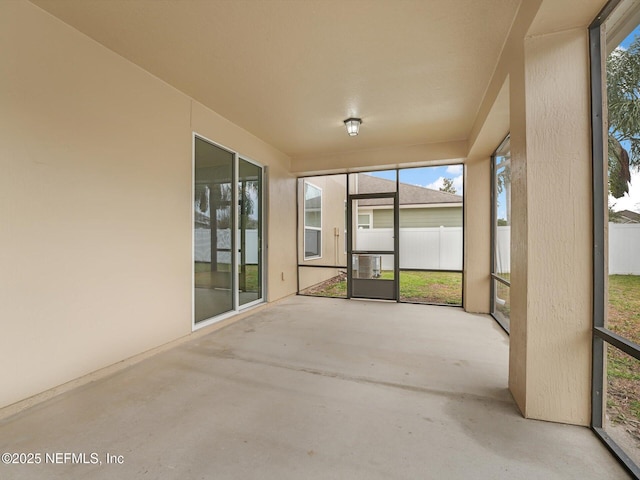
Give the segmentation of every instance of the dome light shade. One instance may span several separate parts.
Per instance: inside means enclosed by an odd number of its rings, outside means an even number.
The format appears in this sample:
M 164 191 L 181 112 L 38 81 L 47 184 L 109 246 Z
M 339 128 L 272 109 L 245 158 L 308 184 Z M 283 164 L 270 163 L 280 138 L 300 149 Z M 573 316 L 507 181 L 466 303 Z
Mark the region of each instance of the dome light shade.
M 358 135 L 359 129 L 359 127 L 362 122 L 363 121 L 359 118 L 351 118 L 344 120 L 344 122 L 346 126 L 347 132 L 350 136 L 354 136 Z

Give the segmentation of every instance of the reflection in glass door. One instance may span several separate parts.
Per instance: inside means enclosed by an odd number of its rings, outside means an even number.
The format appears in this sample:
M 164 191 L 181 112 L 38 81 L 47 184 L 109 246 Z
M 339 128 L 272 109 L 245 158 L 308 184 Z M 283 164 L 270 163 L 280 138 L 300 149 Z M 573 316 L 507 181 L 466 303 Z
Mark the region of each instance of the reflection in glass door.
M 262 301 L 264 296 L 262 262 L 263 168 L 248 160 L 240 158 L 235 153 L 196 136 L 194 136 L 194 325 L 203 326 L 224 315 Z
M 234 174 L 234 154 L 196 137 L 195 143 L 194 234 L 194 315 L 196 323 L 219 315 L 234 309 L 232 249 L 233 239 L 231 233 L 234 229 L 234 216 L 231 208 L 233 191 L 231 187 Z

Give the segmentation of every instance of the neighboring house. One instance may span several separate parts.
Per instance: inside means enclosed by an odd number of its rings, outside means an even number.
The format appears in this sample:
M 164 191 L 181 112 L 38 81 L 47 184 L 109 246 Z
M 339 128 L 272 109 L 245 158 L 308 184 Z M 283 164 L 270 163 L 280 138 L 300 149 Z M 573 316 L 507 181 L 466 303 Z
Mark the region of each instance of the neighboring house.
M 463 197 L 459 195 L 400 182 L 399 188 L 400 228 L 443 227 L 461 227 L 463 223 Z M 358 229 L 381 228 L 393 228 L 393 200 L 389 198 L 374 199 L 359 200 L 357 223 Z M 366 174 L 358 174 L 358 193 L 374 193 L 396 191 L 395 181 L 381 178 Z
M 623 210 L 618 212 L 614 212 L 614 215 L 611 215 L 610 221 L 621 224 L 636 224 L 640 223 L 640 214 L 629 210 Z

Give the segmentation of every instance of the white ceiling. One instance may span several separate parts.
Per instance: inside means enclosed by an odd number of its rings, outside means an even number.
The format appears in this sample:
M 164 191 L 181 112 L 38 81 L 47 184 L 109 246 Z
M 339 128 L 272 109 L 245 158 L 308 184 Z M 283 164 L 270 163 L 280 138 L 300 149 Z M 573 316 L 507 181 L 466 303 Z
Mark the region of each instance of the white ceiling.
M 467 139 L 520 1 L 514 0 L 148 0 L 33 0 L 31 1 L 292 157 L 299 158 L 385 147 L 458 141 Z M 364 119 L 359 137 L 348 137 L 342 121 L 351 115 Z

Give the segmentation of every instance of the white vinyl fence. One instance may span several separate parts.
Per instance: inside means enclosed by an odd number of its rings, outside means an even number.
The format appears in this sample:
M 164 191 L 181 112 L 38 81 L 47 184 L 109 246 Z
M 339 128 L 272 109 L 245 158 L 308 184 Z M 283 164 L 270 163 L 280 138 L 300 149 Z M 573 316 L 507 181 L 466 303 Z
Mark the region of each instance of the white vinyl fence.
M 625 224 L 609 223 L 609 237 L 608 255 L 609 257 L 609 274 L 623 274 L 640 275 L 640 224 Z
M 211 231 L 208 229 L 194 229 L 195 250 L 194 248 L 195 262 L 211 262 Z M 258 264 L 258 234 L 257 230 L 246 230 L 246 264 Z M 230 229 L 217 229 L 217 248 L 230 250 L 231 246 L 231 242 Z M 230 263 L 231 255 L 231 251 L 218 251 L 217 255 L 218 263 Z M 240 245 L 240 233 L 238 231 L 237 244 Z
M 609 274 L 623 274 L 640 275 L 640 224 L 625 224 L 609 223 L 608 245 L 608 260 Z M 496 257 L 496 271 L 502 273 L 510 273 L 510 226 L 502 226 L 497 228 Z
M 461 227 L 441 227 L 437 228 L 400 228 L 400 268 L 462 270 L 463 235 Z M 640 275 L 640 224 L 623 224 L 609 223 L 609 274 L 623 274 Z M 393 250 L 393 229 L 388 229 L 357 230 L 357 242 L 356 246 L 358 250 Z M 496 234 L 496 272 L 503 273 L 510 273 L 510 226 L 498 226 Z M 393 256 L 383 256 L 381 269 L 388 270 L 393 268 Z
M 400 268 L 458 270 L 462 270 L 463 238 L 462 227 L 438 227 L 434 228 L 400 228 Z M 640 224 L 623 224 L 609 223 L 609 274 L 625 274 L 640 275 Z M 364 229 L 357 231 L 357 250 L 393 250 L 393 229 Z M 510 272 L 510 226 L 499 226 L 497 230 L 496 253 L 497 271 L 503 273 Z M 211 262 L 210 230 L 197 228 L 194 232 L 195 238 L 195 262 Z M 246 260 L 248 264 L 258 264 L 258 230 L 246 230 Z M 220 229 L 217 233 L 217 244 L 219 249 L 230 249 L 230 229 Z M 382 269 L 387 270 L 393 268 L 393 257 L 384 255 Z M 231 257 L 229 252 L 218 252 L 218 262 L 229 263 Z
M 463 232 L 462 227 L 437 227 L 433 228 L 400 228 L 400 268 L 429 269 L 462 270 L 463 238 Z M 393 250 L 393 229 L 366 229 L 358 230 L 356 234 L 356 250 Z M 393 270 L 393 256 L 384 255 L 382 259 L 382 270 Z
M 496 273 L 502 273 L 500 274 L 510 273 L 510 226 L 498 226 L 496 229 L 496 243 L 495 250 Z

